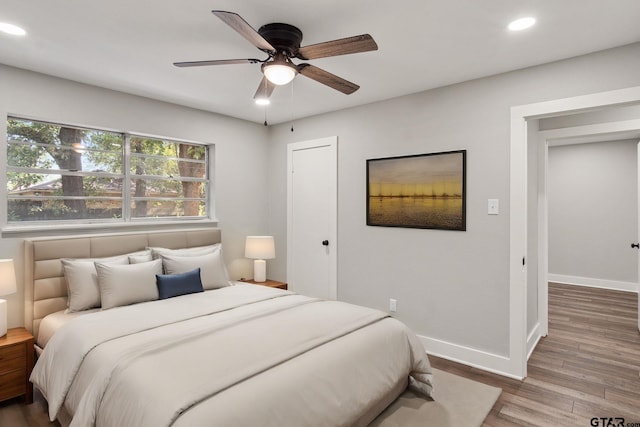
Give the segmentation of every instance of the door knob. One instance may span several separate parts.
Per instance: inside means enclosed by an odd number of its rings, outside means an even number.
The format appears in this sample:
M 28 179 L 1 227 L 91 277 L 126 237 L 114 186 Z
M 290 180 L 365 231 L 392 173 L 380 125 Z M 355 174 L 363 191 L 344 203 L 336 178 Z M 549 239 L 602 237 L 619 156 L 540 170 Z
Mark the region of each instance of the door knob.
M 631 246 L 631 248 L 635 248 L 640 249 L 640 243 L 632 243 Z
M 329 245 L 329 241 L 327 240 L 323 240 L 322 243 L 323 246 L 327 246 Z

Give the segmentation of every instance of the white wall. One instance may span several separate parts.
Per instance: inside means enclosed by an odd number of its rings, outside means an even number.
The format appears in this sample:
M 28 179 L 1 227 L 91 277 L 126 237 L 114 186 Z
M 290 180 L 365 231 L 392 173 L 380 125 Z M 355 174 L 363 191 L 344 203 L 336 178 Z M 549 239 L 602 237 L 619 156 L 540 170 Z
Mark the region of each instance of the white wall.
M 630 248 L 630 243 L 636 242 L 638 233 L 637 194 L 637 139 L 549 147 L 548 185 L 549 217 L 549 277 L 563 277 L 574 283 L 593 284 L 613 282 L 629 283 L 634 287 L 638 280 L 637 251 Z
M 268 204 L 267 169 L 267 136 L 263 126 L 223 116 L 86 85 L 10 67 L 0 65 L 0 159 L 6 157 L 6 118 L 8 114 L 55 122 L 155 135 L 165 137 L 215 144 L 215 196 L 216 214 L 223 232 L 223 244 L 226 262 L 232 278 L 250 277 L 252 265 L 244 256 L 244 237 L 249 234 L 265 234 L 268 228 L 266 209 Z M 23 295 L 22 278 L 23 258 L 22 237 L 4 233 L 0 241 L 0 258 L 15 258 L 19 292 L 8 297 L 8 323 L 10 327 L 23 325 Z
M 386 101 L 296 121 L 295 133 L 285 124 L 273 127 L 270 134 L 269 185 L 271 198 L 269 208 L 270 229 L 279 241 L 278 256 L 269 267 L 273 277 L 286 280 L 286 248 L 286 144 L 338 134 L 339 235 L 338 288 L 339 299 L 387 310 L 389 297 L 398 299 L 398 316 L 429 343 L 438 343 L 451 350 L 450 357 L 458 349 L 470 359 L 483 352 L 499 357 L 508 356 L 509 342 L 509 199 L 509 150 L 510 106 L 518 105 L 640 85 L 640 43 L 568 60 L 428 91 Z M 365 165 L 368 158 L 467 149 L 467 232 L 370 227 L 365 226 Z M 501 215 L 487 216 L 487 201 L 490 197 L 500 199 Z

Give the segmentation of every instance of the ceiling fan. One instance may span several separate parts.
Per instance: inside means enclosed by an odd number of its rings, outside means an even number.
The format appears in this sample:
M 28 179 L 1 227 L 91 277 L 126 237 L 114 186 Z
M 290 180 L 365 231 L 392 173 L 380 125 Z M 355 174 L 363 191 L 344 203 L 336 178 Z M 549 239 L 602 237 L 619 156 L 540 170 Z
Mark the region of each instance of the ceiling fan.
M 348 95 L 358 90 L 359 86 L 313 65 L 305 63 L 293 64 L 292 58 L 307 60 L 377 50 L 378 46 L 369 34 L 365 34 L 301 47 L 302 33 L 297 27 L 283 23 L 273 23 L 264 25 L 257 31 L 248 24 L 241 16 L 232 12 L 213 10 L 212 13 L 245 38 L 260 50 L 269 56 L 265 59 L 238 59 L 179 62 L 173 64 L 178 67 L 195 67 L 200 66 L 255 63 L 262 63 L 261 68 L 264 75 L 254 96 L 255 101 L 268 101 L 276 85 L 285 85 L 294 79 L 297 74 L 302 75 Z

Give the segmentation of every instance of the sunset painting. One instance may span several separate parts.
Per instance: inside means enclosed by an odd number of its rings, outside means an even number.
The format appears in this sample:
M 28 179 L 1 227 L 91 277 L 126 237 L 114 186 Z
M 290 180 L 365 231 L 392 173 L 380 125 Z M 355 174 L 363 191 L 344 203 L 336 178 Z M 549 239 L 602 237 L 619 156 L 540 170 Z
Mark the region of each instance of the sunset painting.
M 466 150 L 459 151 L 367 160 L 367 225 L 378 226 L 456 230 L 466 231 L 465 186 Z

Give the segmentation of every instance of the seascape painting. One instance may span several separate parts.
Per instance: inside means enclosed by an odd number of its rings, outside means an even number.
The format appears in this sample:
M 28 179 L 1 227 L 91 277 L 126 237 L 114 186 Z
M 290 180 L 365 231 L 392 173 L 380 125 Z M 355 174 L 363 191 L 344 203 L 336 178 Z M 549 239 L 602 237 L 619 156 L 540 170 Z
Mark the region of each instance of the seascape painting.
M 367 225 L 376 226 L 438 229 L 466 231 L 465 185 L 466 176 L 466 150 L 367 160 Z

